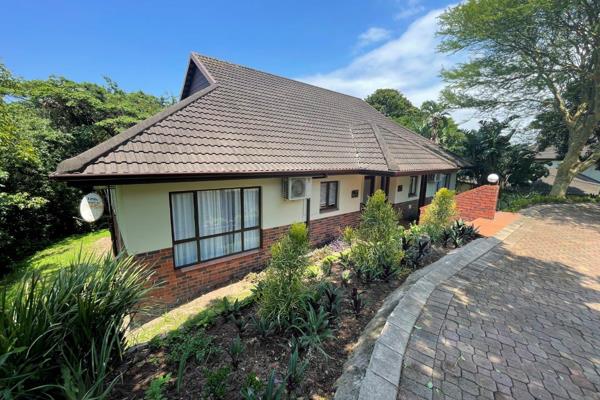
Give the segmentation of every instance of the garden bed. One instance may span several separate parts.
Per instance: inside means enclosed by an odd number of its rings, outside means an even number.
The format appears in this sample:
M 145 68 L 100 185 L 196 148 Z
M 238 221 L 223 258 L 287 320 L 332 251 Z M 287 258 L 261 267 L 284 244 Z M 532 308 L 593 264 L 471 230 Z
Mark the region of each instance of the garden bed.
M 122 383 L 117 384 L 112 393 L 111 398 L 116 399 L 144 398 L 145 393 L 153 379 L 172 373 L 173 377 L 164 384 L 164 395 L 170 399 L 198 399 L 205 395 L 206 379 L 206 370 L 215 371 L 222 367 L 230 368 L 225 394 L 226 399 L 241 399 L 240 391 L 249 374 L 253 373 L 263 382 L 267 382 L 271 371 L 275 371 L 275 383 L 283 383 L 291 354 L 290 335 L 285 333 L 274 334 L 265 339 L 260 336 L 253 326 L 249 326 L 240 336 L 245 346 L 245 350 L 237 369 L 231 368 L 231 360 L 226 351 L 240 332 L 233 322 L 221 316 L 216 319 L 213 324 L 205 329 L 205 334 L 213 337 L 213 345 L 223 349 L 220 355 L 207 363 L 196 363 L 192 358 L 187 366 L 180 390 L 176 390 L 177 365 L 169 360 L 168 350 L 158 341 L 130 352 L 117 372 L 123 373 Z M 302 385 L 296 393 L 301 396 L 309 398 L 332 398 L 335 391 L 334 383 L 341 374 L 343 365 L 353 349 L 364 328 L 380 307 L 386 297 L 406 279 L 408 273 L 389 282 L 366 283 L 356 280 L 346 287 L 341 283 L 342 264 L 335 262 L 330 276 L 321 278 L 329 281 L 341 289 L 342 295 L 342 311 L 337 319 L 331 321 L 335 337 L 325 342 L 323 348 L 328 357 L 318 352 L 314 352 L 306 357 L 309 363 Z M 357 317 L 353 311 L 350 297 L 352 288 L 356 288 L 361 294 L 366 304 Z M 447 253 L 448 249 L 436 247 L 423 263 L 425 265 L 435 261 Z M 243 319 L 248 320 L 256 314 L 256 304 L 251 304 L 240 311 Z

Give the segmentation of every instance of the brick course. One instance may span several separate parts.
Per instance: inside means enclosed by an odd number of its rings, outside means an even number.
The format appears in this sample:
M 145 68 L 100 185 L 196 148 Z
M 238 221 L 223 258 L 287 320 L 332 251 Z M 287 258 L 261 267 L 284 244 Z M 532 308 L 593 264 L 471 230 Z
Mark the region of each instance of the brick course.
M 289 230 L 289 225 L 262 230 L 262 245 L 260 249 L 221 259 L 202 263 L 179 269 L 174 268 L 172 247 L 140 254 L 134 256 L 137 260 L 147 265 L 155 271 L 154 278 L 155 282 L 160 283 L 160 287 L 152 292 L 152 296 L 164 303 L 171 305 L 188 300 L 233 280 L 238 279 L 250 272 L 263 268 L 268 260 L 270 246 Z M 312 246 L 322 245 L 338 237 L 345 226 L 357 226 L 360 216 L 360 212 L 353 212 L 310 221 L 309 228 L 310 242 Z
M 455 198 L 460 218 L 466 221 L 472 221 L 478 218 L 494 219 L 496 211 L 499 192 L 499 185 L 483 185 L 456 195 Z M 421 214 L 422 214 L 427 206 L 421 207 Z

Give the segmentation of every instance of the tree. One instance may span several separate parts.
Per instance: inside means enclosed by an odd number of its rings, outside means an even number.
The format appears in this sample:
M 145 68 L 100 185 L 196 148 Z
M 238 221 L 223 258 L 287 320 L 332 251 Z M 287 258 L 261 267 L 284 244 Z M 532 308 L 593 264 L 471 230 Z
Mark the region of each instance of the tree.
M 113 82 L 109 80 L 106 86 L 89 83 L 78 83 L 62 78 L 28 81 L 16 78 L 0 63 L 0 265 L 7 266 L 24 257 L 50 241 L 84 229 L 75 217 L 82 190 L 70 187 L 61 182 L 52 181 L 47 177 L 61 160 L 75 155 L 93 146 L 157 112 L 169 103 L 168 99 L 157 98 L 141 92 L 125 93 Z
M 500 176 L 500 185 L 503 187 L 509 184 L 514 186 L 531 183 L 548 173 L 546 167 L 535 160 L 535 151 L 525 144 L 511 144 L 511 140 L 516 133 L 516 129 L 509 129 L 511 118 L 501 122 L 494 119 L 490 121 L 480 121 L 480 129 L 468 131 L 465 140 L 463 156 L 473 163 L 473 167 L 463 171 L 464 176 L 471 178 L 478 184 L 482 185 L 487 183 L 487 176 L 493 172 Z
M 448 109 L 444 104 L 433 101 L 427 101 L 422 104 L 421 109 L 415 106 L 401 93 L 395 89 L 378 89 L 364 100 L 382 113 L 392 119 L 400 125 L 405 127 L 429 139 L 447 149 L 451 151 L 459 151 L 464 137 L 457 125 L 448 113 Z
M 452 53 L 468 50 L 473 56 L 467 61 L 441 73 L 450 86 L 443 92 L 446 99 L 459 107 L 476 107 L 488 111 L 502 109 L 525 111 L 529 114 L 553 110 L 560 116 L 568 133 L 568 148 L 559 169 L 551 194 L 557 196 L 566 196 L 566 190 L 574 176 L 600 160 L 600 146 L 596 142 L 588 153 L 581 158 L 582 151 L 592 136 L 600 120 L 600 2 L 592 0 L 468 0 L 445 12 L 440 18 L 440 33 L 443 37 L 439 50 Z M 571 101 L 566 98 L 571 88 L 578 88 Z
M 395 89 L 378 89 L 364 100 L 383 114 L 399 123 L 400 125 L 407 126 L 408 123 L 419 116 L 420 110 L 416 107 L 401 93 Z

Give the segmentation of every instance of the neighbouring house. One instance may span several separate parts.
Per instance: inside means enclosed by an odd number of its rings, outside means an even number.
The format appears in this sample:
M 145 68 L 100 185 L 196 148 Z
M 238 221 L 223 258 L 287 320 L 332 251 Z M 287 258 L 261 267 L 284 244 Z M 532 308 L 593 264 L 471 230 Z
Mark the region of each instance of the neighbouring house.
M 600 194 L 600 165 L 595 165 L 590 167 L 576 176 L 571 183 L 568 189 L 568 193 L 573 194 Z M 562 161 L 562 156 L 561 158 L 555 146 L 549 146 L 546 148 L 538 152 L 535 157 L 536 161 L 544 163 L 548 166 L 549 176 L 540 179 L 542 182 L 550 186 L 554 183 L 559 165 Z
M 52 178 L 104 192 L 109 204 L 115 248 L 148 263 L 165 284 L 156 294 L 169 303 L 185 300 L 263 265 L 267 259 L 269 246 L 293 223 L 299 221 L 308 223 L 311 243 L 319 244 L 335 238 L 343 227 L 357 224 L 362 204 L 376 189 L 383 189 L 392 203 L 408 220 L 416 217 L 420 206 L 427 204 L 439 187 L 455 188 L 457 171 L 467 165 L 464 161 L 422 137 L 400 126 L 377 111 L 361 99 L 197 54 L 191 54 L 180 102 L 93 148 L 61 163 Z

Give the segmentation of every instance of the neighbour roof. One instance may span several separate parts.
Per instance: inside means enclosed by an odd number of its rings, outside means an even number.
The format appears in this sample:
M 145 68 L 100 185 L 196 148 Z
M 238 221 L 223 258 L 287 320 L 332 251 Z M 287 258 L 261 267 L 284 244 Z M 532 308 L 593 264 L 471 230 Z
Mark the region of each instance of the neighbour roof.
M 247 174 L 337 172 L 407 173 L 457 169 L 467 165 L 464 161 L 422 137 L 398 125 L 360 99 L 289 79 L 193 53 L 182 93 L 183 100 L 162 112 L 85 152 L 60 164 L 53 176 L 65 179 L 85 179 L 157 176 L 196 176 L 230 174 Z

